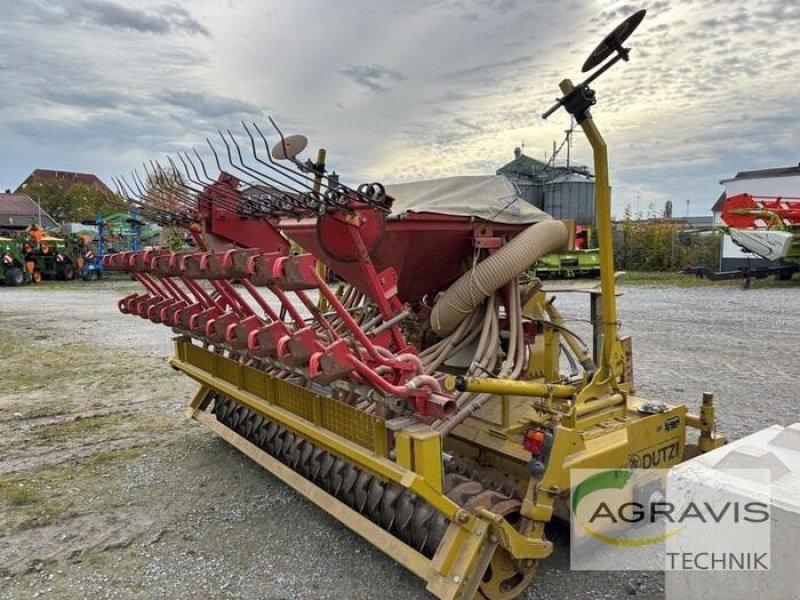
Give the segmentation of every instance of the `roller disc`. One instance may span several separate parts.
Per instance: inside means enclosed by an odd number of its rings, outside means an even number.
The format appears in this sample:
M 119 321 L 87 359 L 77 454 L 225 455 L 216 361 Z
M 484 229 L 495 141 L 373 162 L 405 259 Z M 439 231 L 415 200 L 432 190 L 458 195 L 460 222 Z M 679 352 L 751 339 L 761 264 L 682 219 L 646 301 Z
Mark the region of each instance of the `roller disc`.
M 335 459 L 331 454 L 324 452 L 320 461 L 320 468 L 318 476 L 319 478 L 320 486 L 327 491 L 330 492 L 331 488 L 331 471 L 335 461 Z
M 287 432 L 285 429 L 278 427 L 278 431 L 275 436 L 273 442 L 273 448 L 271 452 L 276 458 L 280 458 L 284 445 Z
M 396 507 L 397 499 L 403 491 L 403 487 L 395 483 L 391 482 L 387 484 L 381 502 L 381 523 L 384 529 L 390 530 L 395 522 L 396 512 Z
M 412 542 L 414 547 L 421 552 L 425 546 L 430 534 L 429 523 L 435 512 L 431 506 L 425 503 L 421 503 L 414 512 L 411 523 Z
M 366 510 L 369 517 L 377 523 L 380 523 L 380 506 L 384 491 L 384 484 L 376 478 L 373 478 L 370 483 L 366 505 Z
M 294 433 L 290 431 L 287 431 L 284 437 L 283 444 L 278 456 L 279 460 L 285 464 L 291 467 L 291 461 L 292 449 L 296 439 L 296 437 Z
M 341 458 L 337 458 L 333 465 L 331 473 L 331 488 L 330 490 L 331 494 L 338 497 L 340 493 L 344 479 L 344 470 L 347 464 Z
M 318 482 L 323 456 L 325 454 L 323 450 L 315 447 L 309 460 L 310 466 L 310 472 L 309 479 L 314 482 Z
M 406 541 L 411 539 L 411 530 L 410 526 L 412 517 L 416 506 L 416 496 L 408 491 L 404 491 L 401 495 L 396 504 L 395 519 L 394 523 L 395 529 L 402 539 Z
M 306 441 L 302 449 L 300 460 L 300 472 L 306 479 L 312 479 L 311 475 L 313 467 L 312 458 L 315 449 L 314 445 Z
M 306 441 L 303 437 L 297 436 L 293 444 L 289 453 L 290 460 L 289 465 L 293 469 L 298 470 L 301 460 L 304 446 L 306 445 Z
M 268 427 L 268 423 L 266 420 L 262 420 L 262 422 L 258 429 L 254 434 L 253 443 L 260 447 L 264 446 L 266 439 Z
M 372 476 L 366 471 L 362 471 L 357 478 L 354 488 L 354 499 L 355 497 L 354 509 L 361 513 L 364 512 L 368 499 L 368 494 Z
M 355 488 L 356 482 L 359 476 L 359 470 L 349 464 L 346 464 L 344 472 L 342 487 L 342 492 L 341 496 L 344 502 L 349 506 L 353 507 L 355 504 Z

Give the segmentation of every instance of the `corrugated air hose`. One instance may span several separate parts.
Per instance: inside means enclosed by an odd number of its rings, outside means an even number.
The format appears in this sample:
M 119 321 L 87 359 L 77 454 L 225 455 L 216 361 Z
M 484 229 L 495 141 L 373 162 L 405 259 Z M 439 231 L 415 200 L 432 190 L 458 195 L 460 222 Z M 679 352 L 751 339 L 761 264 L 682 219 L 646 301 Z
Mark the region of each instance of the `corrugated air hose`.
M 435 305 L 431 315 L 431 325 L 435 333 L 440 336 L 447 336 L 483 301 L 501 287 L 524 272 L 543 255 L 559 250 L 567 243 L 568 231 L 562 221 L 548 220 L 533 225 L 529 227 L 496 252 L 465 273 L 441 295 Z

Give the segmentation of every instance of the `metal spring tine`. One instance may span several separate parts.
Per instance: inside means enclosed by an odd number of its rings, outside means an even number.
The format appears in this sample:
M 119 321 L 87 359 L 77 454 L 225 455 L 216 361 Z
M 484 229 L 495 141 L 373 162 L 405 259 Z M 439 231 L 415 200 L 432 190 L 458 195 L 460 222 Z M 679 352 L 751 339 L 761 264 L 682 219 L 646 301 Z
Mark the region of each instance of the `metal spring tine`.
M 169 179 L 165 170 L 159 163 L 151 160 L 150 162 L 153 173 L 152 175 L 148 173 L 148 176 L 154 181 L 157 188 L 161 193 L 173 202 L 186 208 L 192 211 L 196 209 L 196 205 L 185 194 L 181 195 L 180 190 L 176 189 L 177 182 Z M 145 164 L 145 173 L 147 171 Z
M 332 186 L 326 180 L 330 179 L 323 173 L 319 173 L 321 185 L 325 187 L 331 194 L 329 195 L 345 193 L 345 195 L 352 193 L 364 202 L 369 202 L 369 198 L 357 190 L 350 188 L 343 184 L 338 183 Z M 268 120 L 281 138 L 281 143 L 286 151 L 286 141 L 282 132 L 272 117 L 268 115 Z M 289 159 L 299 170 L 308 168 L 307 165 L 293 158 Z M 347 203 L 344 201 L 334 202 L 334 205 L 341 207 Z M 268 154 L 270 154 L 268 145 L 265 138 L 265 144 L 267 147 Z M 311 181 L 315 181 L 315 179 L 302 175 Z
M 144 203 L 139 199 L 135 199 L 130 195 L 135 193 L 134 188 L 125 179 L 122 175 L 117 182 L 117 186 L 122 190 L 125 196 L 131 204 L 137 205 L 143 214 L 146 213 L 151 216 L 155 216 L 158 221 L 160 222 L 165 219 L 174 219 L 173 215 L 162 210 L 148 205 Z
M 261 173 L 247 166 L 243 158 L 241 148 L 230 130 L 227 130 L 228 136 L 235 147 L 242 167 L 247 172 L 266 185 L 273 187 L 273 183 L 287 188 L 292 192 L 296 194 L 301 194 L 302 192 L 279 180 Z M 228 153 L 229 160 L 234 168 L 238 168 L 233 159 L 230 148 L 224 136 L 220 133 Z M 284 195 L 280 189 L 277 189 L 276 192 Z M 263 182 L 258 176 L 266 178 Z
M 316 195 L 322 200 L 323 195 L 315 191 L 315 180 L 298 170 L 292 169 L 281 164 L 272 157 L 268 140 L 256 123 L 251 123 L 259 134 L 264 144 L 269 164 L 260 159 L 255 144 L 255 140 L 251 134 L 251 143 L 254 156 L 259 163 L 267 167 L 277 171 L 287 178 L 304 187 Z M 326 189 L 330 187 L 325 181 L 326 177 L 322 177 L 321 184 Z M 246 125 L 243 124 L 249 136 L 250 134 Z M 296 164 L 301 164 L 297 161 L 292 161 Z
M 167 219 L 174 220 L 174 215 L 163 210 L 143 203 L 140 199 L 136 199 L 131 196 L 130 193 L 135 193 L 134 188 L 122 176 L 116 182 L 119 189 L 121 189 L 129 202 L 139 208 L 142 212 L 155 217 L 160 221 Z
M 267 151 L 267 155 L 269 163 L 263 161 L 260 157 L 257 150 L 255 140 L 246 123 L 242 120 L 242 124 L 251 142 L 251 150 L 256 161 L 262 165 L 279 173 L 288 179 L 312 192 L 316 193 L 313 186 L 314 180 L 294 170 L 284 166 L 273 159 L 270 152 L 268 143 L 264 135 L 255 123 L 252 124 L 263 140 Z
M 218 169 L 220 172 L 224 172 L 223 168 L 216 150 L 208 138 L 206 138 L 207 144 L 211 150 Z M 199 153 L 198 156 L 199 159 Z
M 274 120 L 271 116 L 268 116 L 268 119 L 278 134 L 281 140 L 281 143 L 285 154 L 287 149 L 285 137 L 282 132 L 278 127 Z M 292 158 L 287 160 L 289 160 L 297 166 L 301 168 L 305 168 L 304 164 L 294 158 Z
M 203 191 L 215 182 L 210 176 L 209 176 L 204 163 L 197 150 L 193 148 L 193 151 L 200 163 L 201 168 L 204 175 L 208 181 L 208 183 L 203 182 L 201 177 L 194 162 L 186 151 L 182 157 L 180 153 L 178 155 L 183 165 L 189 179 L 201 187 Z M 237 211 L 239 206 L 239 198 L 226 192 L 220 200 L 223 207 Z M 191 165 L 191 169 L 196 179 L 192 179 L 192 175 L 187 165 Z
M 267 167 L 280 172 L 287 177 L 296 181 L 295 177 L 301 177 L 308 181 L 314 181 L 306 176 L 280 164 L 272 158 L 268 140 L 256 123 L 251 123 L 263 141 L 267 155 L 267 157 L 271 164 L 266 163 L 259 157 L 256 147 L 254 138 L 250 133 L 245 123 L 243 124 L 250 137 L 254 156 L 258 162 Z M 324 194 L 320 194 L 310 187 L 315 201 L 313 206 L 309 208 L 318 215 L 322 214 L 321 207 L 330 206 L 336 208 L 341 208 L 342 202 L 333 202 L 327 196 L 330 191 L 336 189 L 326 181 L 327 177 L 323 177 L 321 184 L 328 191 Z
M 125 202 L 119 193 L 119 189 L 116 193 L 110 191 L 104 191 L 102 195 L 104 200 L 107 204 L 111 204 L 117 207 L 121 208 L 125 208 Z
M 302 163 L 292 158 L 291 161 L 299 170 L 294 170 L 284 166 L 272 158 L 271 150 L 267 139 L 255 123 L 253 123 L 254 128 L 256 129 L 264 142 L 268 159 L 273 167 L 282 171 L 294 177 L 299 177 L 311 183 L 309 186 L 313 191 L 313 186 L 315 179 L 304 174 L 300 169 L 304 169 L 307 167 Z M 281 142 L 285 149 L 285 138 L 271 117 L 268 117 L 271 123 L 278 133 L 281 139 Z M 327 188 L 331 187 L 328 184 L 323 182 L 323 185 Z
M 259 183 L 273 187 L 268 178 L 262 180 L 256 171 L 256 175 L 252 170 L 247 169 L 246 165 L 245 165 L 238 147 L 230 131 L 228 129 L 228 133 L 236 146 L 239 155 L 241 166 L 236 164 L 234 161 L 230 145 L 227 140 L 222 131 L 217 131 L 226 149 L 228 160 L 231 166 L 238 171 L 248 176 L 254 177 Z
M 131 175 L 131 177 L 135 186 L 135 195 L 143 201 L 141 202 L 147 203 L 149 199 L 146 189 L 146 185 L 142 182 L 138 173 L 135 168 Z
M 220 172 L 224 172 L 219 156 L 211 141 L 207 137 L 206 141 L 211 150 L 218 168 Z M 236 169 L 236 165 L 233 164 L 230 148 L 221 132 L 219 132 L 227 149 L 228 156 L 232 166 Z M 274 214 L 270 212 L 269 214 Z
M 129 202 L 143 206 L 143 203 L 139 199 L 135 199 L 132 194 L 133 193 L 133 189 L 130 185 L 123 177 L 118 178 L 120 179 L 115 179 L 115 182 L 118 188 L 128 201 Z
M 131 197 L 122 181 L 112 176 L 112 180 L 119 194 L 130 204 L 141 206 L 141 203 Z
M 178 156 L 183 166 L 188 180 L 196 185 L 200 186 L 203 190 L 208 184 L 202 181 L 196 167 L 192 161 L 191 158 L 187 152 L 181 154 L 179 151 Z M 190 164 L 195 177 L 193 179 L 192 174 L 189 168 Z
M 186 159 L 191 167 L 196 179 L 193 181 L 202 187 L 204 191 L 210 186 L 217 182 L 210 176 L 202 158 L 196 149 L 192 147 L 192 150 L 200 164 L 203 175 L 201 176 L 194 162 L 188 153 L 184 153 Z M 238 204 L 239 197 L 232 193 L 225 192 L 222 196 L 226 196 L 225 202 L 227 207 L 235 210 Z M 213 147 L 207 138 L 206 140 L 211 149 L 220 172 L 224 172 L 217 155 Z M 191 179 L 191 175 L 188 175 L 189 171 L 187 168 L 187 174 Z M 227 197 L 234 199 L 230 202 Z M 205 182 L 203 179 L 205 176 Z
M 132 174 L 132 178 L 136 187 L 138 197 L 142 199 L 142 202 L 150 206 L 154 206 L 166 213 L 171 214 L 176 217 L 181 214 L 173 209 L 175 208 L 165 204 L 162 198 L 149 192 L 147 186 L 142 180 L 140 176 L 135 169 Z
M 204 175 L 208 181 L 213 182 L 213 178 L 210 177 L 206 168 L 205 163 L 200 155 L 194 147 L 192 150 L 200 163 L 201 168 Z M 197 174 L 196 168 L 195 173 Z M 194 169 L 193 162 L 192 164 Z M 199 174 L 198 177 L 199 179 Z
M 322 173 L 320 180 L 321 186 L 327 190 L 323 195 L 325 200 L 329 205 L 340 209 L 345 208 L 347 201 L 347 196 L 351 194 L 355 196 L 365 203 L 382 206 L 382 203 L 376 203 L 366 195 L 343 184 L 337 183 L 331 185 L 329 176 Z M 267 139 L 255 123 L 253 125 L 262 137 L 270 162 L 276 163 L 271 157 L 271 153 Z M 280 129 L 277 125 L 272 117 L 267 117 L 281 139 L 281 143 L 285 145 L 285 138 Z M 291 162 L 299 169 L 304 169 L 308 167 L 299 161 L 291 158 Z M 314 182 L 314 178 L 299 174 L 310 181 Z
M 187 184 L 184 177 L 171 157 L 167 156 L 167 161 L 169 162 L 170 166 L 175 178 L 176 184 L 180 187 L 184 189 L 186 193 L 197 194 L 202 190 Z M 193 199 L 196 206 L 196 198 L 193 198 Z
M 196 197 L 197 191 L 193 188 L 185 183 L 183 177 L 170 157 L 167 157 L 171 171 L 172 179 L 167 178 L 167 182 L 168 187 L 176 196 L 180 196 L 184 204 L 190 207 L 192 211 L 197 211 L 197 201 Z M 156 162 L 158 166 L 160 174 L 165 177 L 168 172 L 166 169 L 162 168 L 160 164 Z
M 369 195 L 364 193 L 359 189 L 354 189 L 342 184 L 338 183 L 332 186 L 324 180 L 329 180 L 329 177 L 322 173 L 321 176 L 322 183 L 327 189 L 335 194 L 353 194 L 361 201 L 380 208 L 386 209 L 385 203 L 381 200 L 376 200 Z M 281 138 L 281 142 L 286 149 L 284 136 L 272 117 L 268 116 L 270 122 Z M 306 165 L 295 159 L 289 159 L 299 168 L 306 168 Z M 269 148 L 265 138 L 265 142 L 269 154 Z

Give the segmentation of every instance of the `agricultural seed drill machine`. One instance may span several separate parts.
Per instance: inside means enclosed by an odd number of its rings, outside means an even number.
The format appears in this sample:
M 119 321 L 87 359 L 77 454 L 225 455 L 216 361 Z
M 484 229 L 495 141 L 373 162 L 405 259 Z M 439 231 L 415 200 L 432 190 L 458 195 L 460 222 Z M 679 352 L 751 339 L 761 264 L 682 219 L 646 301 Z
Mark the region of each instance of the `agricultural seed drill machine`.
M 427 589 L 438 598 L 515 598 L 533 581 L 538 562 L 553 552 L 544 530 L 554 515 L 565 516 L 571 468 L 675 465 L 688 453 L 687 427 L 699 428 L 699 450 L 708 450 L 724 441 L 714 432 L 713 398 L 705 396 L 700 415 L 689 414 L 686 407 L 646 401 L 634 394 L 630 341 L 617 335 L 606 147 L 588 111 L 595 98 L 588 84 L 629 52 L 621 45 L 645 14 L 641 10 L 610 34 L 586 63 L 585 70 L 607 63 L 577 87 L 565 79 L 559 104 L 577 118 L 595 151 L 598 229 L 602 258 L 602 294 L 597 295 L 597 358 L 570 329 L 537 280 L 521 276 L 538 257 L 565 245 L 565 226 L 514 200 L 513 188 L 502 178 L 459 178 L 386 187 L 374 183 L 348 188 L 326 171 L 324 150 L 313 161 L 297 158 L 307 143 L 302 136 L 284 137 L 277 127 L 274 147 L 257 126 L 244 125 L 249 147 L 245 151 L 232 133 L 221 134 L 226 153 L 213 150 L 219 174 L 212 179 L 199 153 L 182 153 L 167 166 L 152 162 L 145 176 L 118 180 L 118 187 L 141 214 L 191 232 L 198 250 L 184 252 L 150 250 L 105 256 L 105 268 L 132 272 L 146 290 L 119 300 L 120 311 L 163 324 L 178 333 L 171 365 L 198 381 L 201 387 L 188 408 L 190 415 L 427 582 Z M 564 354 L 583 369 L 573 377 L 559 372 Z M 335 292 L 326 282 L 320 265 L 335 273 L 342 283 Z M 306 251 L 292 254 L 289 239 Z

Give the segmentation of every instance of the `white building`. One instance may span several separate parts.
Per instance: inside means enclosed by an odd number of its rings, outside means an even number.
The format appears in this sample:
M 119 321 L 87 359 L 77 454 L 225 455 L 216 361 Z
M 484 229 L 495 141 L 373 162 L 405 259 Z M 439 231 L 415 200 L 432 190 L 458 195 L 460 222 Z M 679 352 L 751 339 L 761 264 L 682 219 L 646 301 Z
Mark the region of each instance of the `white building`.
M 800 165 L 789 167 L 738 172 L 735 177 L 721 180 L 720 183 L 725 187 L 725 191 L 719 198 L 712 208 L 715 225 L 724 225 L 721 219 L 722 207 L 727 197 L 745 193 L 755 196 L 784 197 L 800 197 Z M 749 260 L 749 266 L 753 267 L 770 265 L 771 263 L 751 253 L 745 252 L 731 240 L 729 236 L 725 234 L 723 241 L 720 269 L 727 270 L 745 266 Z

